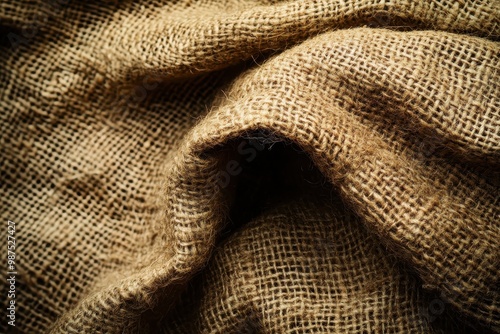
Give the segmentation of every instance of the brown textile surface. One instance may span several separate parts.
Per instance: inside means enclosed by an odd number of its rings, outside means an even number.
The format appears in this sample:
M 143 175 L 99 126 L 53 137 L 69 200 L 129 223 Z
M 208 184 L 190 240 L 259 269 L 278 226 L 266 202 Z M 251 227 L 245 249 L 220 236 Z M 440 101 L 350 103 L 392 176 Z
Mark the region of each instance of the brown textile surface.
M 393 0 L 271 1 L 248 0 L 50 1 L 7 0 L 0 3 L 0 67 L 1 219 L 16 221 L 16 327 L 7 324 L 7 281 L 2 277 L 0 332 L 41 333 L 451 333 L 500 332 L 500 1 L 444 0 Z M 0 253 L 6 264 L 6 240 Z

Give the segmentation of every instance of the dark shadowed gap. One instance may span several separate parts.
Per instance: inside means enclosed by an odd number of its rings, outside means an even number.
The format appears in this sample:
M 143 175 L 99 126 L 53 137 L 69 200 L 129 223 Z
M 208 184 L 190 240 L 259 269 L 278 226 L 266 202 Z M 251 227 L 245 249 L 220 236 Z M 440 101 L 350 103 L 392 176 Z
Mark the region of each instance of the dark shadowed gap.
M 221 240 L 268 209 L 294 198 L 300 197 L 312 192 L 319 194 L 328 194 L 334 191 L 332 186 L 314 164 L 305 152 L 296 145 L 288 141 L 263 132 L 257 132 L 229 142 L 222 150 L 225 157 L 220 167 L 222 189 L 227 195 L 229 207 L 227 224 L 219 234 Z

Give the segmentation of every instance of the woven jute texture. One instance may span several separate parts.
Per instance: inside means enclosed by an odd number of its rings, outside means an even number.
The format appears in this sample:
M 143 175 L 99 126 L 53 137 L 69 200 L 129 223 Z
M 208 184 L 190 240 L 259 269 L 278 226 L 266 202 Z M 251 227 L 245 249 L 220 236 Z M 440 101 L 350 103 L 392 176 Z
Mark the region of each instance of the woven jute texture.
M 350 0 L 272 1 L 242 0 L 54 1 L 3 0 L 0 4 L 0 209 L 3 228 L 0 333 L 500 333 L 500 1 L 436 0 Z M 7 324 L 7 220 L 16 222 L 16 327 Z

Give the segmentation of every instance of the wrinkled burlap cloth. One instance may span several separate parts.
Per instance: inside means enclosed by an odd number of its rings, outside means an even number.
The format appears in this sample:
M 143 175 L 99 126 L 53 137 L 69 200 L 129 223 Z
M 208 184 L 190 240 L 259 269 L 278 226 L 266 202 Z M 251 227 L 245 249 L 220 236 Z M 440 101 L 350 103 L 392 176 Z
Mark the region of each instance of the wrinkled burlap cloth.
M 10 1 L 0 2 L 0 103 L 2 252 L 2 269 L 5 273 L 7 219 L 15 222 L 17 246 L 16 328 L 7 325 L 6 277 L 2 278 L 1 332 L 42 333 L 480 333 L 500 331 L 499 261 L 500 133 L 500 1 L 435 0 L 229 1 Z

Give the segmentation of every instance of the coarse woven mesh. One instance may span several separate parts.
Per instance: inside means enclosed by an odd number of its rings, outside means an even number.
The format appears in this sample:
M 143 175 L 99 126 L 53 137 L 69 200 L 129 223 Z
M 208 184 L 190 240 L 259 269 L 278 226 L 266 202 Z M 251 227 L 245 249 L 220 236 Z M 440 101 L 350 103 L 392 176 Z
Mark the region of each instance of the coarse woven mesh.
M 0 61 L 1 219 L 16 221 L 16 328 L 8 326 L 5 316 L 0 323 L 0 333 L 14 329 L 22 333 L 301 333 L 305 332 L 382 333 L 441 333 L 500 332 L 500 110 L 500 2 L 460 0 L 208 1 L 6 1 L 0 3 Z M 7 247 L 1 247 L 2 258 L 7 258 Z M 6 281 L 1 279 L 1 291 L 7 291 Z
M 418 283 L 406 269 L 396 265 L 397 260 L 388 256 L 374 235 L 370 235 L 353 215 L 344 212 L 336 200 L 298 198 L 280 206 L 273 212 L 265 214 L 232 236 L 217 249 L 203 274 L 193 280 L 180 305 L 170 315 L 155 332 L 164 333 L 283 333 L 297 332 L 340 333 L 438 333 L 442 331 L 457 333 L 467 332 L 448 319 L 437 327 L 428 306 L 439 302 L 431 300 L 419 290 Z

